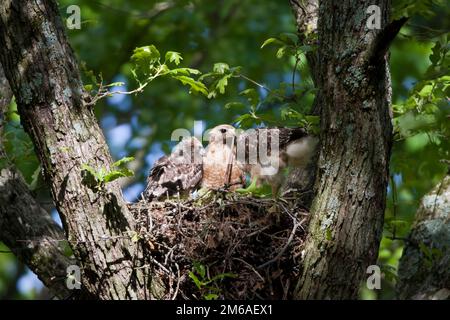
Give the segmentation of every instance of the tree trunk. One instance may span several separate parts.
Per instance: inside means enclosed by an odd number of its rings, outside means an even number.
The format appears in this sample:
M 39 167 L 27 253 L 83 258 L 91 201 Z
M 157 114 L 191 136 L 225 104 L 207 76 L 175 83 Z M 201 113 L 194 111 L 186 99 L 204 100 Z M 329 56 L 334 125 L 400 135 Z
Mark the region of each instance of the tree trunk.
M 354 1 L 331 1 L 320 3 L 318 14 L 318 51 L 308 57 L 313 62 L 315 82 L 319 90 L 315 105 L 321 118 L 321 143 L 314 190 L 316 194 L 311 211 L 312 218 L 305 252 L 304 265 L 296 293 L 296 298 L 355 298 L 367 267 L 376 261 L 383 219 L 391 138 L 390 109 L 390 83 L 386 52 L 387 46 L 400 27 L 388 23 L 390 2 L 378 1 L 381 11 L 381 30 L 366 30 L 367 4 Z M 4 0 L 0 7 L 0 60 L 17 102 L 22 123 L 33 141 L 70 243 L 82 270 L 83 296 L 104 299 L 138 299 L 162 297 L 165 290 L 156 276 L 149 273 L 150 264 L 145 266 L 140 241 L 132 241 L 136 224 L 124 201 L 117 183 L 109 183 L 101 190 L 92 190 L 83 179 L 82 169 L 83 163 L 95 168 L 109 167 L 111 160 L 103 135 L 90 108 L 85 104 L 83 89 L 75 57 L 66 39 L 55 2 L 51 0 L 22 1 Z
M 100 192 L 94 192 L 83 182 L 82 165 L 87 164 L 94 168 L 109 167 L 111 160 L 103 134 L 91 109 L 85 105 L 83 98 L 83 89 L 75 56 L 67 41 L 56 3 L 52 0 L 24 1 L 5 0 L 0 7 L 0 59 L 6 76 L 16 99 L 23 126 L 32 139 L 43 168 L 46 180 L 50 186 L 54 202 L 60 215 L 70 243 L 77 259 L 81 262 L 83 296 L 105 299 L 127 299 L 144 298 L 151 294 L 144 290 L 144 274 L 145 268 L 137 269 L 134 263 L 139 255 L 138 243 L 130 241 L 134 224 L 134 220 L 123 199 L 120 188 L 115 182 L 109 184 Z
M 450 175 L 447 175 L 430 193 L 423 197 L 421 204 L 417 212 L 415 222 L 407 242 L 399 265 L 397 290 L 399 299 L 450 299 L 450 293 L 450 183 Z
M 318 41 L 317 60 L 315 72 L 321 121 L 320 148 L 316 174 L 315 191 L 316 196 L 311 207 L 311 221 L 305 251 L 302 275 L 297 285 L 296 297 L 300 299 L 347 299 L 356 298 L 367 267 L 376 262 L 383 223 L 392 132 L 390 110 L 390 77 L 386 52 L 388 44 L 398 30 L 389 25 L 390 1 L 373 1 L 369 3 L 358 1 L 322 1 L 319 6 L 318 17 Z M 381 30 L 369 30 L 366 26 L 368 5 L 377 4 L 381 9 Z

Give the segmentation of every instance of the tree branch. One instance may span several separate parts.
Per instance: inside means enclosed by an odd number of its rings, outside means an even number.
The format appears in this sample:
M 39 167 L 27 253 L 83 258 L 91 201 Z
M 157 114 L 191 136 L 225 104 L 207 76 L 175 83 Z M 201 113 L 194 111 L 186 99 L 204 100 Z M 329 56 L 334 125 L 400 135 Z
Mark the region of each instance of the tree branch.
M 65 255 L 64 248 L 68 244 L 63 231 L 51 218 L 48 212 L 41 208 L 37 202 L 31 195 L 22 177 L 12 168 L 0 169 L 0 240 L 4 242 L 20 261 L 26 264 L 51 291 L 60 298 L 66 298 L 72 293 L 65 285 L 67 267 L 76 264 L 76 260 Z
M 376 262 L 381 235 L 385 206 L 392 132 L 390 113 L 390 77 L 387 57 L 383 59 L 377 68 L 370 68 L 364 61 L 373 31 L 367 29 L 365 19 L 360 17 L 367 9 L 367 2 L 344 0 L 340 1 L 320 1 L 317 22 L 317 61 L 315 65 L 317 92 L 314 111 L 320 114 L 320 143 L 314 187 L 315 196 L 310 209 L 311 220 L 305 245 L 301 276 L 296 286 L 296 299 L 355 299 L 366 273 L 366 268 Z M 381 24 L 389 21 L 390 2 L 381 0 L 377 2 L 381 9 Z
M 81 263 L 82 277 L 82 290 L 85 295 L 102 299 L 139 299 L 147 296 L 145 279 L 153 279 L 145 274 L 146 269 L 137 269 L 135 263 L 139 263 L 138 243 L 130 241 L 136 224 L 127 207 L 117 182 L 108 183 L 101 192 L 93 190 L 85 183 L 82 167 L 85 163 L 96 169 L 109 168 L 112 161 L 102 132 L 91 109 L 85 105 L 83 88 L 76 59 L 68 43 L 55 1 L 51 0 L 19 1 L 5 0 L 0 7 L 0 60 L 17 102 L 19 114 L 25 130 L 31 137 L 44 170 L 44 175 L 50 187 L 53 198 L 77 260 Z
M 408 17 L 404 17 L 398 20 L 395 20 L 386 25 L 376 36 L 372 44 L 371 49 L 368 51 L 370 55 L 368 60 L 371 65 L 376 65 L 380 63 L 384 57 L 388 50 L 392 42 L 404 24 L 408 21 Z
M 59 239 L 65 239 L 64 232 L 51 218 L 48 212 L 43 209 L 30 193 L 20 174 L 12 167 L 0 168 L 0 240 L 4 242 L 20 261 L 26 264 L 52 292 L 60 298 L 64 298 L 70 295 L 70 290 L 65 286 L 66 270 L 69 265 L 75 264 L 75 260 L 66 256 L 64 252 L 64 244 Z M 2 127 L 4 123 L 3 116 L 9 105 L 12 95 L 8 82 L 4 76 L 3 69 L 0 64 L 0 140 L 2 136 Z M 2 143 L 0 143 L 0 160 L 5 156 Z
M 304 43 L 310 45 L 317 45 L 317 32 L 318 10 L 319 7 L 318 0 L 289 0 L 296 22 L 298 37 L 301 43 Z M 306 54 L 312 77 L 316 85 L 318 85 L 318 79 L 316 69 L 317 59 L 317 54 L 314 50 Z
M 449 217 L 450 207 L 450 175 L 446 175 L 443 180 L 426 195 L 422 198 L 421 203 L 416 215 L 416 218 L 401 258 L 398 272 L 399 280 L 396 288 L 400 299 L 450 299 L 450 221 Z

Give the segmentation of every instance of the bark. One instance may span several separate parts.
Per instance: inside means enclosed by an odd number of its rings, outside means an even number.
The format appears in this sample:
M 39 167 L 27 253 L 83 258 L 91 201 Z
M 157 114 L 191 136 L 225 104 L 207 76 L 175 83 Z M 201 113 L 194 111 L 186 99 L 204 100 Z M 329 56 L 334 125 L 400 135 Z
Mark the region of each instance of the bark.
M 123 199 L 119 185 L 115 182 L 106 185 L 102 192 L 94 192 L 83 180 L 82 165 L 86 164 L 98 169 L 102 167 L 109 168 L 111 160 L 102 132 L 91 109 L 85 105 L 83 88 L 76 60 L 65 36 L 63 24 L 59 17 L 57 4 L 53 0 L 19 1 L 6 0 L 1 3 L 0 11 L 0 60 L 17 102 L 19 112 L 24 128 L 33 141 L 44 171 L 44 175 L 51 189 L 52 196 L 73 250 L 82 270 L 82 286 L 84 296 L 105 299 L 131 299 L 148 297 L 152 293 L 147 291 L 146 268 L 139 268 L 139 243 L 130 241 L 134 227 L 134 221 Z
M 312 46 L 317 46 L 317 30 L 318 8 L 318 0 L 301 1 L 297 0 L 289 0 L 296 22 L 297 32 L 300 43 Z M 306 168 L 292 170 L 288 177 L 284 190 L 297 190 L 298 198 L 298 202 L 304 206 L 309 208 L 314 197 L 313 189 L 315 178 L 315 174 L 317 166 L 318 155 L 317 151 Z M 314 83 L 318 88 L 318 80 L 319 70 L 316 66 L 318 59 L 317 51 L 311 51 L 306 54 L 309 68 Z M 320 115 L 320 107 L 322 103 L 317 95 L 310 114 L 316 115 Z
M 64 244 L 65 236 L 63 231 L 51 218 L 48 212 L 43 209 L 32 196 L 20 174 L 12 166 L 8 165 L 0 169 L 0 241 L 4 242 L 17 257 L 30 268 L 53 293 L 60 298 L 67 298 L 71 293 L 65 285 L 66 271 L 68 266 L 76 263 L 74 259 L 66 256 L 64 252 Z M 4 123 L 4 115 L 10 103 L 12 95 L 8 82 L 4 76 L 2 67 L 0 65 L 0 140 L 2 133 L 2 127 Z M 0 143 L 0 160 L 6 156 L 3 148 L 3 143 Z
M 399 299 L 450 299 L 450 186 L 450 175 L 447 175 L 436 187 L 421 200 L 421 204 L 416 214 L 416 218 L 399 264 L 397 290 Z
M 391 33 L 388 28 L 389 6 L 388 1 L 375 1 L 382 9 L 382 30 L 369 30 L 365 29 L 367 4 L 348 0 L 321 2 L 318 13 L 318 50 L 315 56 L 314 78 L 319 91 L 315 105 L 321 118 L 321 144 L 316 174 L 315 197 L 311 211 L 310 235 L 306 243 L 304 264 L 296 294 L 296 298 L 355 298 L 367 266 L 376 262 L 383 219 L 391 137 L 391 130 L 389 110 L 390 94 L 389 70 L 385 53 L 387 46 L 381 46 Z M 126 206 L 117 183 L 107 184 L 102 191 L 94 191 L 84 182 L 81 165 L 87 164 L 94 168 L 109 167 L 111 160 L 104 138 L 92 111 L 86 105 L 76 60 L 67 42 L 55 2 L 51 0 L 21 1 L 5 0 L 0 7 L 0 61 L 16 98 L 22 122 L 33 141 L 73 250 L 83 270 L 83 293 L 88 297 L 114 299 L 158 297 L 164 290 L 156 278 L 146 274 L 149 268 L 141 267 L 142 253 L 139 242 L 130 241 L 136 224 Z
M 320 146 L 314 191 L 315 195 L 311 209 L 311 222 L 305 248 L 302 272 L 297 286 L 296 297 L 300 299 L 349 299 L 356 298 L 367 267 L 376 262 L 383 223 L 391 143 L 390 88 L 390 79 L 386 49 L 373 44 L 386 40 L 381 37 L 388 26 L 390 5 L 389 1 L 376 1 L 369 3 L 354 1 L 322 1 L 319 5 L 317 26 L 318 42 L 316 70 L 316 84 L 318 88 L 319 113 L 321 118 Z M 370 30 L 366 29 L 367 7 L 376 3 L 381 9 L 381 30 Z
M 68 266 L 76 264 L 76 260 L 65 255 L 67 242 L 63 231 L 51 218 L 48 212 L 41 208 L 29 192 L 28 188 L 20 174 L 12 168 L 5 168 L 0 170 L 0 238 L 21 261 L 26 264 L 53 293 L 60 298 L 67 298 L 73 293 L 66 286 L 66 271 Z

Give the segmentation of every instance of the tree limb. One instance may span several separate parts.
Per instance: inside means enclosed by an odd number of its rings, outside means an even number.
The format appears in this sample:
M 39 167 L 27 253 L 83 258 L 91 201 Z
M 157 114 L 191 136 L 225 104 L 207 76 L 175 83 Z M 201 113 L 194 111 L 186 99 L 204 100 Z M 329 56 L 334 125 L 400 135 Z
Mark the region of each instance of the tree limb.
M 317 55 L 318 59 L 315 68 L 318 90 L 315 103 L 320 116 L 320 144 L 314 188 L 315 197 L 311 207 L 311 220 L 305 246 L 301 276 L 296 287 L 296 299 L 356 299 L 368 266 L 376 263 L 384 216 L 392 132 L 390 113 L 390 76 L 387 57 L 375 69 L 366 64 L 364 59 L 373 37 L 373 31 L 367 29 L 363 15 L 367 10 L 367 2 L 343 0 L 338 1 L 320 1 L 319 5 L 317 25 L 318 42 Z M 381 0 L 376 3 L 381 9 L 381 25 L 387 24 L 389 19 L 390 2 Z
M 402 17 L 401 19 L 395 20 L 386 25 L 376 36 L 369 51 L 369 64 L 376 65 L 380 63 L 387 52 L 391 44 L 404 24 L 408 21 L 408 17 Z
M 68 297 L 71 293 L 65 284 L 67 266 L 77 263 L 74 259 L 67 257 L 64 253 L 64 243 L 60 241 L 65 239 L 64 232 L 51 218 L 48 212 L 43 209 L 30 193 L 22 177 L 13 167 L 0 168 L 0 240 L 5 243 L 14 254 L 34 272 L 38 275 L 39 279 L 56 295 L 60 298 Z M 0 140 L 2 135 L 3 116 L 9 105 L 12 95 L 8 82 L 4 76 L 3 69 L 0 64 Z M 4 158 L 3 143 L 0 143 L 0 159 Z
M 66 271 L 68 266 L 76 264 L 76 260 L 65 255 L 64 250 L 67 243 L 63 230 L 52 220 L 48 212 L 41 208 L 37 202 L 31 195 L 21 175 L 12 168 L 0 169 L 0 240 L 4 242 L 20 261 L 26 264 L 53 293 L 60 298 L 65 298 L 74 293 L 66 287 Z
M 103 167 L 108 170 L 112 161 L 102 132 L 91 108 L 87 107 L 84 98 L 84 92 L 77 63 L 73 52 L 67 41 L 56 3 L 52 0 L 20 1 L 7 0 L 2 2 L 0 9 L 0 60 L 17 102 L 19 113 L 25 130 L 31 137 L 44 170 L 44 175 L 50 187 L 52 196 L 77 259 L 82 265 L 82 289 L 87 296 L 103 299 L 139 299 L 147 296 L 145 279 L 153 279 L 143 274 L 146 270 L 137 268 L 138 244 L 131 241 L 135 222 L 124 201 L 119 184 L 115 182 L 109 183 L 100 191 L 91 188 L 85 181 L 82 166 L 86 164 L 98 170 Z
M 422 198 L 420 206 L 417 212 L 415 221 L 405 246 L 402 257 L 400 261 L 398 273 L 399 278 L 396 290 L 400 299 L 450 299 L 450 221 L 449 217 L 450 211 L 450 176 L 448 173 L 444 178 L 433 190 Z

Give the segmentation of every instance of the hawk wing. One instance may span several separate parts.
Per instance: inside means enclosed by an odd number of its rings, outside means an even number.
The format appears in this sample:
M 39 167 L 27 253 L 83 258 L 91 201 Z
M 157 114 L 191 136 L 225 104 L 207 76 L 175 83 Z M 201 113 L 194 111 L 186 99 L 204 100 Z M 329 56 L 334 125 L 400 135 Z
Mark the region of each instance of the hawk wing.
M 283 174 L 282 169 L 288 166 L 293 166 L 295 167 L 303 165 L 310 159 L 315 143 L 315 138 L 308 136 L 307 132 L 301 128 L 272 128 L 250 129 L 239 135 L 237 143 L 237 158 L 238 166 L 245 172 L 250 174 L 252 180 L 256 178 L 257 185 L 260 185 L 263 181 L 267 181 L 272 187 L 272 193 L 276 194 L 283 181 Z M 275 146 L 278 150 L 272 150 Z
M 267 151 L 269 156 L 272 152 L 271 148 L 273 144 L 273 138 L 278 140 L 279 153 L 285 153 L 287 146 L 293 142 L 309 136 L 303 128 L 269 128 L 251 129 L 244 132 L 238 136 L 237 145 L 238 143 L 238 161 L 241 162 L 254 164 L 256 159 L 251 159 L 260 155 L 260 148 L 264 148 L 261 152 Z M 259 158 L 258 160 L 255 162 L 259 162 Z
M 170 157 L 164 156 L 163 158 L 159 159 L 151 170 L 147 180 L 147 186 L 144 192 L 145 198 L 151 201 L 154 200 L 159 200 L 165 197 L 174 195 L 178 193 L 185 194 L 194 189 L 199 185 L 202 177 L 202 164 L 182 164 L 174 162 Z
M 188 193 L 196 188 L 199 184 L 202 178 L 202 163 L 196 163 L 192 152 L 201 153 L 203 148 L 198 140 L 190 139 L 184 140 L 178 144 L 173 153 L 168 156 L 164 156 L 156 161 L 149 174 L 146 188 L 144 192 L 144 197 L 150 201 L 163 199 L 164 197 L 171 196 L 179 193 L 183 195 Z

